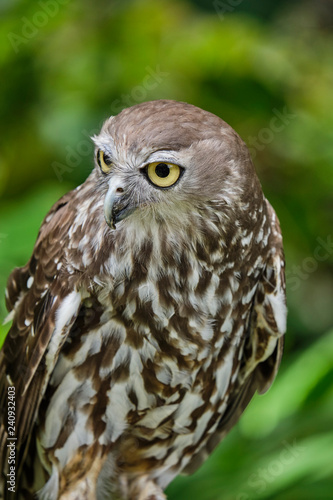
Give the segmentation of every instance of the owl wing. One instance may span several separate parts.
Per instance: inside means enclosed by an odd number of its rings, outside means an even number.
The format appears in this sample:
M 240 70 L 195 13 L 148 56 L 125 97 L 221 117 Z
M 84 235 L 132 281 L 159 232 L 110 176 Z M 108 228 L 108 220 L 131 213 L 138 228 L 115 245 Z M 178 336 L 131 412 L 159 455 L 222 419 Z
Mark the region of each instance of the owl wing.
M 253 299 L 250 321 L 244 345 L 244 349 L 235 388 L 229 398 L 227 407 L 221 418 L 217 428 L 207 443 L 193 458 L 182 473 L 191 474 L 205 461 L 213 450 L 237 422 L 256 391 L 261 394 L 267 391 L 273 382 L 279 367 L 282 356 L 287 313 L 285 297 L 285 287 L 284 256 L 280 226 L 276 214 L 271 206 L 267 201 L 267 212 L 271 222 L 270 253 Z
M 9 314 L 7 319 L 13 321 L 0 353 L 0 461 L 5 460 L 7 449 L 8 424 L 7 417 L 7 395 L 8 387 L 15 387 L 15 434 L 18 453 L 23 443 L 29 438 L 45 389 L 61 348 L 77 316 L 81 302 L 80 293 L 70 286 L 68 279 L 62 279 L 61 263 L 64 259 L 67 235 L 73 219 L 72 201 L 74 192 L 69 192 L 56 203 L 46 217 L 40 229 L 31 259 L 26 266 L 14 269 L 8 280 L 6 294 L 6 303 Z M 4 471 L 3 463 L 0 471 Z

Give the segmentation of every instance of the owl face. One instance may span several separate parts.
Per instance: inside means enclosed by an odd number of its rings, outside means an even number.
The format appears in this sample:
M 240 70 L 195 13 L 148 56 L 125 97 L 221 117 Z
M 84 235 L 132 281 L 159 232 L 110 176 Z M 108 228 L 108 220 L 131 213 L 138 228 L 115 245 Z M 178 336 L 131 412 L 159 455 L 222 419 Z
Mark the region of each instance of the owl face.
M 202 210 L 210 204 L 235 206 L 248 194 L 247 177 L 256 177 L 245 145 L 231 127 L 216 116 L 194 106 L 172 101 L 152 101 L 128 108 L 115 117 L 109 118 L 103 126 L 100 135 L 93 139 L 96 145 L 95 156 L 95 174 L 98 187 L 104 197 L 104 214 L 107 224 L 114 230 L 117 223 L 131 216 L 133 221 L 138 218 L 180 221 L 186 220 L 188 213 Z

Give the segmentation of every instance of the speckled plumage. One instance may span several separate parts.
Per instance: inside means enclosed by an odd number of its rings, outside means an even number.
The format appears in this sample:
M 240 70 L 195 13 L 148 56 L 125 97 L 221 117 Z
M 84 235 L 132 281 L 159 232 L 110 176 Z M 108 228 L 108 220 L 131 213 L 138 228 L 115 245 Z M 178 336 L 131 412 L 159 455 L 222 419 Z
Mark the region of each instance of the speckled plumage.
M 31 259 L 25 267 L 14 270 L 8 280 L 7 305 L 13 323 L 1 352 L 1 399 L 5 402 L 8 385 L 15 385 L 17 397 L 17 437 L 21 498 L 26 498 L 38 489 L 41 500 L 103 499 L 158 500 L 165 498 L 163 490 L 179 472 L 189 473 L 197 468 L 236 422 L 255 392 L 265 392 L 273 381 L 280 361 L 286 317 L 283 250 L 280 228 L 274 211 L 264 197 L 245 145 L 231 127 L 214 115 L 187 104 L 170 101 L 153 101 L 129 108 L 106 121 L 94 143 L 114 161 L 111 172 L 105 175 L 97 165 L 86 181 L 55 204 L 42 224 Z M 150 162 L 168 162 L 182 166 L 182 175 L 175 185 L 162 190 L 148 182 L 144 168 Z M 131 208 L 124 219 L 117 221 L 115 230 L 105 223 L 105 200 L 111 189 L 121 210 Z M 2 468 L 6 465 L 6 414 L 2 411 Z

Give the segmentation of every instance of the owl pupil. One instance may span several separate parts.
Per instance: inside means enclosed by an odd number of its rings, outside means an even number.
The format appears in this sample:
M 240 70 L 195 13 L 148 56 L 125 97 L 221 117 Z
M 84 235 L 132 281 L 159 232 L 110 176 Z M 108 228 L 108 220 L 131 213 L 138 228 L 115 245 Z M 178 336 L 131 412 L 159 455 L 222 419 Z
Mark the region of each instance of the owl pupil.
M 112 163 L 112 159 L 105 153 L 104 152 L 103 157 L 104 161 L 106 165 L 110 165 Z
M 164 163 L 160 163 L 156 166 L 155 171 L 156 175 L 161 178 L 164 178 L 168 176 L 170 171 L 169 167 Z

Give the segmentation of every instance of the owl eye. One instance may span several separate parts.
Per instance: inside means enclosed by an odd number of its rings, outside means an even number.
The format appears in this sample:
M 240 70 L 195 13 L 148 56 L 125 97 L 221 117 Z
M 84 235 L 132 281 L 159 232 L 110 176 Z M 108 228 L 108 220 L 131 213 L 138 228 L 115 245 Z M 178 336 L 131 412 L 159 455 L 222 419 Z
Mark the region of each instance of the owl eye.
M 179 178 L 181 173 L 181 169 L 178 165 L 170 163 L 158 162 L 154 162 L 149 164 L 146 168 L 146 172 L 149 179 L 152 183 L 158 187 L 162 188 L 169 187 L 176 183 Z
M 110 172 L 113 166 L 113 163 L 111 157 L 104 152 L 100 148 L 97 152 L 97 161 L 102 171 L 102 172 L 106 174 Z

